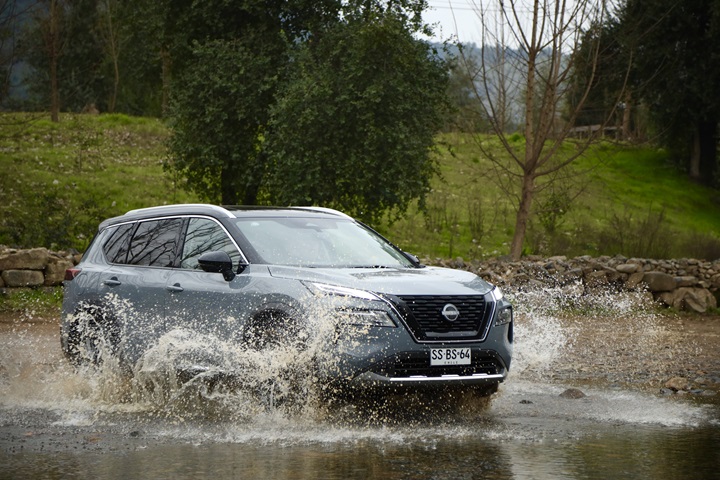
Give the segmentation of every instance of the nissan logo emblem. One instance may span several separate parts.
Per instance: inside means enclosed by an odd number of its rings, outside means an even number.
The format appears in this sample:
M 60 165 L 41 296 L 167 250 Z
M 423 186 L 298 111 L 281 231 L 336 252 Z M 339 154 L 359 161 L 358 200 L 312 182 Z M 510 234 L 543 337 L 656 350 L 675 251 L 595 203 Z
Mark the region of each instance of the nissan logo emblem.
M 441 313 L 444 318 L 449 322 L 453 322 L 459 318 L 460 314 L 459 310 L 454 305 L 449 303 L 444 306 Z

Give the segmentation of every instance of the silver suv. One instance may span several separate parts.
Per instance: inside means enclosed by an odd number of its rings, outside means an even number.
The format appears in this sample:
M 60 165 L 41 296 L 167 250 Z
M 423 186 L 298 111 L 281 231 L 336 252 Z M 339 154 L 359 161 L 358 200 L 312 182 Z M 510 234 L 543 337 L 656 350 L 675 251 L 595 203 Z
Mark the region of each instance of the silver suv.
M 73 363 L 100 363 L 109 355 L 130 370 L 167 333 L 179 327 L 261 351 L 283 343 L 300 349 L 312 342 L 322 342 L 327 355 L 316 364 L 318 380 L 359 387 L 409 387 L 474 385 L 483 393 L 493 393 L 509 373 L 513 344 L 513 308 L 498 289 L 470 272 L 421 265 L 416 257 L 404 252 L 367 226 L 338 211 L 316 207 L 268 208 L 185 204 L 141 209 L 104 221 L 80 264 L 66 272 L 61 329 L 62 349 Z M 185 377 L 216 367 L 217 352 L 206 351 L 187 363 Z

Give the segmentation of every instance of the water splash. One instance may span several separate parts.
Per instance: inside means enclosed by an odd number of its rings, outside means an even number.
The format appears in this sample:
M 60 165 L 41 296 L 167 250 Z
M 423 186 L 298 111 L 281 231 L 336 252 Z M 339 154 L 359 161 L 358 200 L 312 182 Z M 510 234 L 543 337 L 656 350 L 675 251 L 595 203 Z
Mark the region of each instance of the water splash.
M 409 395 L 380 399 L 360 394 L 346 402 L 328 402 L 316 373 L 318 364 L 328 367 L 334 361 L 326 346 L 340 340 L 329 316 L 315 315 L 304 344 L 257 349 L 241 345 L 235 337 L 177 327 L 162 334 L 133 366 L 133 375 L 111 358 L 96 367 L 85 365 L 73 369 L 59 353 L 56 326 L 7 326 L 1 331 L 4 348 L 0 353 L 0 411 L 27 415 L 26 409 L 40 409 L 53 412 L 52 425 L 90 428 L 95 425 L 133 424 L 127 428 L 149 428 L 161 436 L 231 442 L 376 441 L 417 441 L 437 437 L 461 438 L 465 435 L 485 435 L 490 439 L 533 439 L 542 434 L 514 430 L 504 419 L 525 414 L 520 400 L 531 398 L 537 415 L 553 423 L 557 418 L 675 426 L 696 425 L 708 416 L 702 410 L 668 400 L 601 388 L 588 391 L 591 403 L 558 402 L 559 382 L 584 378 L 591 374 L 614 372 L 632 376 L 638 367 L 620 354 L 653 352 L 667 332 L 644 295 L 612 292 L 587 293 L 573 285 L 562 288 L 508 291 L 517 315 L 515 357 L 511 376 L 492 403 L 469 396 L 451 394 L 431 395 Z M 351 345 L 360 341 L 368 330 L 360 328 L 341 340 Z M 136 315 L 130 304 L 122 304 L 126 312 Z
M 633 369 L 625 354 L 642 354 L 662 341 L 668 334 L 647 291 L 620 292 L 610 288 L 588 291 L 581 282 L 560 286 L 509 290 L 508 295 L 513 302 L 516 321 L 516 343 L 512 370 L 523 378 L 551 380 L 560 372 L 596 368 L 606 365 L 613 365 L 613 369 Z

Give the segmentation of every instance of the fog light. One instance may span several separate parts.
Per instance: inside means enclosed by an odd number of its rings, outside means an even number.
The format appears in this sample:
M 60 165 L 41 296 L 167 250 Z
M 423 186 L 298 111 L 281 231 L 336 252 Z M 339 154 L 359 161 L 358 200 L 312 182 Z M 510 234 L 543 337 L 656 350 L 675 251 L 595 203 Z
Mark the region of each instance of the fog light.
M 513 319 L 512 308 L 510 307 L 505 307 L 498 311 L 496 318 L 495 326 L 505 325 L 511 323 Z

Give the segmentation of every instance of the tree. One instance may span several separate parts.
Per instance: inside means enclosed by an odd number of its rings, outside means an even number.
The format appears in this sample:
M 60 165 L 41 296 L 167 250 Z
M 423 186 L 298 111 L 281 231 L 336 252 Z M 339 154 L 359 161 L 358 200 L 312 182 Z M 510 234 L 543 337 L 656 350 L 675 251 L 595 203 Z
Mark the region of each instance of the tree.
M 34 22 L 25 32 L 26 58 L 32 72 L 26 80 L 39 106 L 50 102 L 53 119 L 61 109 L 68 111 L 82 111 L 86 106 L 95 105 L 101 110 L 106 110 L 106 94 L 111 84 L 102 70 L 105 55 L 97 36 L 98 0 L 42 0 L 35 9 Z
M 720 0 L 700 0 L 689 2 L 680 2 L 668 0 L 627 0 L 620 12 L 621 32 L 625 47 L 633 57 L 633 89 L 647 106 L 664 144 L 672 149 L 684 162 L 692 179 L 708 185 L 716 184 L 718 136 L 718 123 L 720 119 L 720 99 L 716 93 L 720 80 Z
M 429 182 L 436 169 L 431 156 L 435 134 L 442 128 L 446 106 L 447 66 L 430 49 L 428 44 L 414 38 L 412 28 L 393 11 L 377 12 L 372 21 L 367 21 L 365 16 L 347 19 L 325 32 L 318 41 L 300 46 L 291 64 L 291 72 L 273 107 L 266 147 L 270 159 L 268 187 L 271 199 L 278 204 L 323 205 L 341 209 L 367 221 L 376 221 L 386 210 L 402 213 L 413 199 L 423 200 L 430 187 Z
M 444 68 L 431 56 L 427 44 L 415 40 L 411 34 L 423 29 L 420 15 L 425 1 L 372 2 L 307 1 L 245 2 L 240 5 L 224 0 L 215 0 L 189 10 L 174 10 L 176 20 L 188 28 L 168 27 L 167 32 L 184 32 L 191 44 L 189 56 L 173 54 L 172 160 L 168 166 L 183 175 L 191 188 L 213 202 L 250 204 L 273 201 L 283 203 L 320 203 L 343 207 L 365 218 L 377 217 L 382 209 L 405 208 L 410 199 L 423 196 L 433 170 L 428 151 L 439 125 L 438 100 L 446 88 Z M 174 43 L 176 53 L 184 46 Z
M 579 102 L 584 102 L 577 114 L 575 124 L 583 126 L 601 125 L 615 114 L 615 125 L 621 128 L 617 136 L 622 139 L 632 138 L 631 125 L 631 113 L 638 108 L 632 96 L 632 83 L 629 79 L 633 68 L 628 69 L 632 64 L 632 53 L 625 48 L 618 17 L 609 15 L 602 24 L 593 24 L 584 32 L 580 44 L 572 54 L 575 67 L 572 73 L 572 85 L 569 98 L 568 109 L 571 113 Z M 619 99 L 623 101 L 618 105 Z M 598 44 L 601 48 L 597 49 Z
M 264 53 L 261 45 L 253 49 L 239 41 L 227 40 L 216 40 L 203 44 L 197 44 L 193 52 L 193 62 L 180 80 L 182 86 L 174 89 L 174 104 L 171 124 L 173 133 L 170 146 L 174 156 L 171 167 L 184 175 L 190 188 L 208 200 L 225 204 L 255 204 L 263 173 L 265 157 L 261 152 L 261 143 L 268 118 L 268 109 L 275 89 L 277 70 L 271 63 L 277 59 Z
M 179 1 L 166 26 L 167 51 L 172 60 L 173 75 L 172 136 L 170 145 L 173 158 L 169 166 L 187 178 L 189 187 L 207 199 L 225 204 L 255 204 L 264 173 L 265 155 L 261 147 L 269 117 L 269 110 L 275 96 L 279 79 L 288 61 L 288 51 L 291 43 L 303 41 L 316 28 L 323 23 L 328 13 L 336 14 L 338 7 L 333 0 L 322 2 L 251 1 L 240 4 L 226 0 L 214 0 L 198 4 L 189 2 L 183 7 Z
M 579 0 L 574 1 L 560 0 L 500 0 L 480 6 L 476 12 L 480 20 L 483 43 L 481 49 L 481 82 L 476 87 L 476 94 L 482 101 L 486 116 L 501 146 L 501 153 L 478 140 L 478 145 L 500 173 L 498 180 L 509 179 L 508 190 L 514 197 L 517 206 L 514 232 L 509 252 L 513 259 L 520 259 L 535 196 L 543 189 L 549 187 L 563 170 L 586 150 L 593 138 L 589 138 L 572 152 L 563 151 L 562 146 L 582 109 L 595 73 L 600 45 L 596 42 L 590 50 L 591 55 L 583 67 L 588 69 L 589 80 L 584 91 L 576 92 L 574 109 L 566 110 L 568 95 L 572 88 L 571 75 L 575 66 L 572 53 L 578 46 L 584 30 L 595 24 L 601 24 L 606 12 L 605 1 Z M 519 143 L 511 140 L 506 128 L 508 96 L 513 93 L 522 93 L 522 132 L 525 142 Z M 566 116 L 564 123 L 561 117 L 562 111 Z

